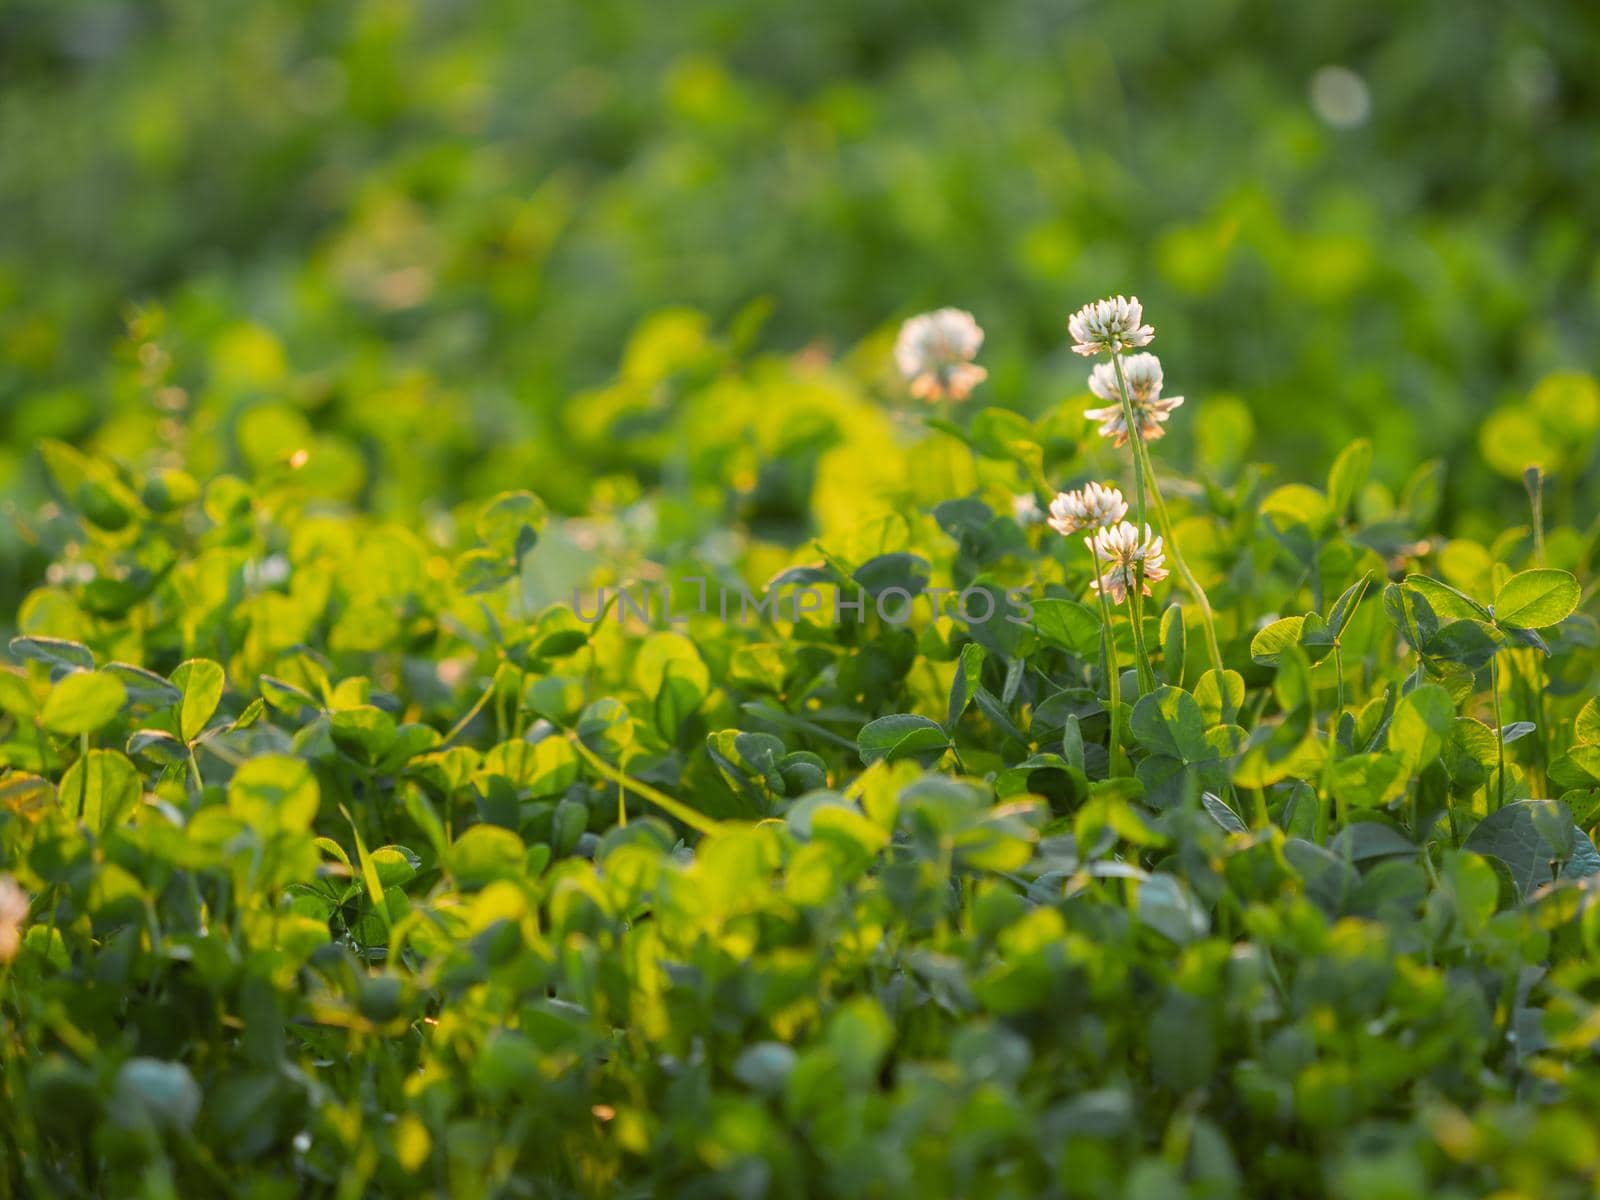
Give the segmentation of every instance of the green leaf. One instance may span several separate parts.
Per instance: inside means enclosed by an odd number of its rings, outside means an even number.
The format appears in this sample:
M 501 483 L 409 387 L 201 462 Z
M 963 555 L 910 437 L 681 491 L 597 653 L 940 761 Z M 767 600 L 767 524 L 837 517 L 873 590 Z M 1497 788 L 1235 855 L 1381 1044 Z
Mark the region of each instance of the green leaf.
M 708 755 L 732 791 L 746 803 L 748 814 L 766 814 L 779 798 L 788 794 L 780 763 L 786 753 L 783 741 L 772 734 L 728 729 L 707 736 L 706 743 Z
M 93 671 L 95 664 L 95 658 L 88 648 L 77 642 L 59 638 L 36 636 L 13 638 L 9 644 L 10 651 L 19 658 L 40 662 L 56 667 L 77 670 Z
M 1456 713 L 1450 694 L 1438 685 L 1424 684 L 1405 695 L 1398 704 L 1389 726 L 1388 748 L 1409 764 L 1413 772 L 1430 763 L 1440 755 L 1454 728 Z
M 543 502 L 531 492 L 521 490 L 501 493 L 485 505 L 476 522 L 476 533 L 483 546 L 494 554 L 517 564 L 532 550 L 547 516 L 547 509 Z
M 304 832 L 310 828 L 320 806 L 320 788 L 309 766 L 300 759 L 285 754 L 268 754 L 249 759 L 239 766 L 227 788 L 228 810 L 246 824 L 266 833 L 279 831 Z
M 1373 808 L 1390 803 L 1401 795 L 1409 774 L 1405 757 L 1394 753 L 1368 753 L 1339 758 L 1330 769 L 1330 785 L 1334 795 L 1349 806 L 1357 808 Z
M 1235 720 L 1246 695 L 1243 677 L 1237 672 L 1230 670 L 1218 671 L 1214 669 L 1205 673 L 1196 684 L 1194 695 L 1207 727 Z
M 1497 752 L 1494 731 L 1472 717 L 1458 717 L 1452 724 L 1451 732 L 1442 751 L 1443 764 L 1460 792 L 1469 792 L 1486 783 L 1490 771 L 1497 763 Z
M 1489 608 L 1458 589 L 1427 576 L 1416 574 L 1406 576 L 1405 585 L 1425 598 L 1432 613 L 1444 622 L 1464 619 L 1485 620 L 1492 619 Z
M 0 668 L 0 711 L 25 720 L 33 717 L 38 712 L 38 705 L 27 677 L 22 672 L 7 668 Z
M 473 549 L 457 558 L 454 569 L 454 581 L 457 588 L 470 596 L 496 590 L 511 581 L 516 576 L 517 566 L 515 558 L 490 550 Z
M 357 857 L 364 887 L 375 911 L 386 928 L 390 926 L 390 918 L 385 901 L 384 884 L 376 863 L 367 848 L 356 822 L 347 809 L 341 805 L 340 809 L 350 826 L 357 851 Z
M 948 708 L 947 724 L 953 727 L 970 703 L 980 684 L 983 664 L 987 653 L 983 647 L 976 643 L 967 643 L 962 649 L 953 679 Z
M 1059 598 L 1044 598 L 1033 602 L 1035 630 L 1046 640 L 1080 657 L 1090 656 L 1098 650 L 1100 632 L 1100 617 L 1095 609 L 1076 601 Z
M 153 729 L 137 730 L 129 736 L 126 748 L 128 753 L 166 765 L 187 761 L 190 752 L 185 743 L 166 731 Z
M 1600 855 L 1591 839 L 1575 824 L 1572 831 L 1573 853 L 1562 865 L 1559 872 L 1559 879 L 1576 879 L 1589 878 L 1600 874 Z
M 1140 698 L 1133 708 L 1129 723 L 1130 730 L 1140 743 L 1155 753 L 1168 755 L 1183 761 L 1192 762 L 1209 756 L 1201 710 L 1192 696 L 1181 688 L 1162 686 Z
M 567 657 L 588 644 L 593 627 L 580 620 L 568 605 L 556 604 L 542 613 L 529 639 L 527 654 L 534 660 Z
M 1571 857 L 1576 846 L 1572 816 L 1563 804 L 1549 800 L 1522 800 L 1511 803 L 1492 813 L 1476 826 L 1463 844 L 1464 849 L 1495 858 L 1506 865 L 1518 890 L 1524 898 L 1554 878 L 1556 865 Z
M 123 1063 L 117 1074 L 111 1100 L 111 1113 L 124 1128 L 151 1128 L 188 1135 L 200 1113 L 203 1099 L 202 1091 L 185 1064 L 135 1056 Z
M 893 552 L 871 558 L 854 571 L 852 578 L 866 594 L 875 599 L 892 589 L 897 589 L 897 593 L 884 606 L 884 610 L 893 616 L 907 603 L 902 593 L 914 597 L 920 595 L 925 589 L 930 579 L 931 569 L 927 560 L 918 555 L 905 552 Z
M 1334 638 L 1340 637 L 1357 607 L 1364 596 L 1372 577 L 1372 571 L 1369 569 L 1343 592 L 1336 601 L 1328 616 L 1328 627 Z
M 45 728 L 62 735 L 79 735 L 96 731 L 114 719 L 127 699 L 126 689 L 116 677 L 104 673 L 80 671 L 64 677 L 53 687 L 40 713 L 40 721 Z
M 1574 611 L 1581 596 L 1581 589 L 1575 577 L 1565 571 L 1552 568 L 1536 568 L 1512 576 L 1497 589 L 1494 606 L 1496 622 L 1506 626 L 1539 629 L 1558 624 Z
M 1429 527 L 1437 514 L 1443 493 L 1445 465 L 1441 460 L 1428 460 L 1417 467 L 1402 488 L 1399 505 L 1410 521 L 1413 527 L 1420 530 Z
M 526 848 L 516 833 L 497 826 L 482 824 L 471 827 L 459 836 L 450 848 L 447 864 L 450 873 L 461 887 L 471 889 L 481 887 L 497 879 L 516 879 L 522 875 Z
M 262 699 L 274 708 L 292 716 L 306 710 L 317 711 L 321 709 L 321 703 L 307 691 L 287 681 L 263 674 L 257 679 Z
M 1172 604 L 1162 614 L 1160 625 L 1160 639 L 1162 655 L 1162 677 L 1170 684 L 1181 685 L 1184 677 L 1186 653 L 1186 633 L 1182 609 L 1178 604 Z
M 89 829 L 98 834 L 123 821 L 139 803 L 142 793 L 142 778 L 136 766 L 121 753 L 113 750 L 91 750 L 88 755 L 75 762 L 63 776 L 57 791 L 68 817 L 81 820 Z
M 172 673 L 171 682 L 181 692 L 179 735 L 186 742 L 193 742 L 216 711 L 225 685 L 225 675 L 221 666 L 211 659 L 190 659 L 179 665 Z
M 1027 745 L 1029 740 L 1016 725 L 1002 702 L 984 687 L 980 686 L 975 693 L 974 698 L 978 706 L 993 725 L 1006 736 L 1019 743 Z
M 1262 665 L 1276 666 L 1287 649 L 1298 645 L 1305 618 L 1301 616 L 1291 616 L 1277 619 L 1256 633 L 1251 642 L 1250 652 L 1253 661 Z
M 1342 519 L 1367 481 L 1373 454 L 1372 442 L 1365 438 L 1359 438 L 1348 444 L 1336 459 L 1330 471 L 1327 488 L 1329 504 L 1336 518 Z
M 1308 653 L 1308 658 L 1314 663 L 1320 662 L 1334 645 L 1335 637 L 1326 620 L 1319 613 L 1311 612 L 1305 615 L 1300 634 L 1299 643 Z
M 122 682 L 132 703 L 161 707 L 177 703 L 182 694 L 169 682 L 158 675 L 134 664 L 111 662 L 102 669 L 104 673 L 113 676 Z
M 394 717 L 387 712 L 372 705 L 358 705 L 333 712 L 329 719 L 329 732 L 336 746 L 356 760 L 368 766 L 377 764 L 394 744 L 397 736 L 397 727 Z
M 1218 796 L 1209 792 L 1202 794 L 1202 801 L 1206 810 L 1222 829 L 1230 833 L 1248 833 L 1248 827 L 1240 817 Z
M 1590 698 L 1580 711 L 1575 721 L 1574 734 L 1575 741 L 1580 744 L 1600 744 L 1600 699 Z
M 1316 489 L 1302 484 L 1286 484 L 1276 489 L 1263 500 L 1260 511 L 1278 531 L 1304 529 L 1317 538 L 1326 531 L 1335 514 L 1326 496 Z
M 1600 744 L 1578 744 L 1551 763 L 1549 773 L 1552 781 L 1564 788 L 1586 788 L 1600 784 Z
M 863 763 L 869 765 L 880 760 L 895 761 L 902 758 L 942 754 L 949 744 L 947 735 L 939 724 L 925 717 L 911 714 L 896 714 L 877 719 L 863 727 L 858 734 L 857 747 Z
M 1493 627 L 1475 619 L 1459 619 L 1451 622 L 1426 639 L 1421 650 L 1430 657 L 1458 663 L 1474 671 L 1481 669 L 1493 657 L 1500 643 Z

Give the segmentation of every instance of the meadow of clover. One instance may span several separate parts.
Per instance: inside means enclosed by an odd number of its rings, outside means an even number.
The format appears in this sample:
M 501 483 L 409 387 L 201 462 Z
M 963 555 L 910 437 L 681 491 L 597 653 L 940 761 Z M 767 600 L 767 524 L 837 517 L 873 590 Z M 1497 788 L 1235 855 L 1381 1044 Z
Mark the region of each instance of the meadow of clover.
M 0 23 L 0 1200 L 615 1197 L 1566 1199 L 1600 1187 L 1600 260 L 1595 257 L 1599 15 L 1582 3 L 1284 7 L 1264 0 L 554 3 L 16 0 Z

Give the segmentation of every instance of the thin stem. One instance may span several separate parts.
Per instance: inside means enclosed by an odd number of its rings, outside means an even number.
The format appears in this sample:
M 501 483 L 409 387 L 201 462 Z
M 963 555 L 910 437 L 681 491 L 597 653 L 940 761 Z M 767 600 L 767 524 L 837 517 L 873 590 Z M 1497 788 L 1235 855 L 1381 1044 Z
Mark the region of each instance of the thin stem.
M 1222 670 L 1222 651 L 1216 639 L 1216 620 L 1211 612 L 1211 601 L 1184 559 L 1184 553 L 1173 535 L 1173 519 L 1166 512 L 1166 501 L 1162 497 L 1162 488 L 1155 478 L 1155 470 L 1140 470 L 1141 478 L 1150 478 L 1150 498 L 1155 500 L 1155 521 L 1162 531 L 1162 538 L 1181 579 L 1200 608 L 1200 626 L 1205 632 L 1205 647 L 1214 670 Z M 1150 452 L 1141 434 L 1133 434 L 1133 458 L 1149 467 Z
M 1134 502 L 1135 524 L 1142 530 L 1146 523 L 1146 476 L 1144 460 L 1140 451 L 1142 447 L 1141 426 L 1137 417 L 1125 375 L 1120 351 L 1113 351 L 1111 358 L 1117 380 L 1127 437 L 1134 448 L 1133 462 L 1134 470 Z
M 1526 681 L 1528 692 L 1527 707 L 1535 722 L 1540 736 L 1532 739 L 1533 751 L 1533 766 L 1537 771 L 1535 795 L 1549 795 L 1548 773 L 1550 744 L 1545 735 L 1549 727 L 1546 716 L 1545 693 L 1542 664 L 1537 652 L 1530 649 L 1522 657 L 1526 672 Z
M 481 712 L 496 691 L 497 679 L 493 679 L 475 703 L 445 735 L 438 748 L 448 747 L 462 733 Z
M 1128 589 L 1127 597 L 1133 628 L 1136 662 L 1141 694 L 1147 694 L 1155 690 L 1156 684 L 1154 674 L 1149 662 L 1144 634 L 1142 616 L 1142 576 L 1136 573 L 1136 578 Z
M 716 821 L 686 804 L 628 775 L 607 763 L 590 749 L 575 735 L 569 735 L 569 740 L 576 750 L 598 774 L 620 787 L 630 787 L 636 793 L 702 834 L 713 834 L 717 828 Z
M 1491 683 L 1498 761 L 1497 796 L 1496 811 L 1505 805 L 1505 779 L 1506 767 L 1504 734 L 1502 724 L 1497 653 L 1490 657 Z
M 1542 568 L 1545 564 L 1545 548 L 1543 510 L 1543 471 L 1538 467 L 1530 467 L 1524 474 L 1524 483 L 1530 499 L 1536 565 Z
M 1093 538 L 1087 539 L 1094 566 L 1096 584 L 1095 589 L 1101 613 L 1103 641 L 1107 674 L 1107 689 L 1110 730 L 1108 742 L 1110 776 L 1116 778 L 1122 757 L 1119 736 L 1120 686 L 1120 669 L 1117 658 L 1109 604 L 1099 583 L 1102 574 L 1101 563 Z
M 1345 704 L 1342 659 L 1339 640 L 1335 638 L 1332 649 L 1336 675 L 1336 708 L 1330 719 L 1327 764 L 1330 769 L 1338 761 L 1340 749 L 1338 730 Z M 1326 780 L 1326 771 L 1322 779 Z
M 1342 655 L 1339 639 L 1335 638 L 1333 644 L 1333 655 L 1335 664 L 1336 678 L 1337 709 L 1330 725 L 1331 737 L 1331 745 L 1336 746 L 1338 723 L 1343 714 L 1345 705 L 1344 674 L 1342 664 Z

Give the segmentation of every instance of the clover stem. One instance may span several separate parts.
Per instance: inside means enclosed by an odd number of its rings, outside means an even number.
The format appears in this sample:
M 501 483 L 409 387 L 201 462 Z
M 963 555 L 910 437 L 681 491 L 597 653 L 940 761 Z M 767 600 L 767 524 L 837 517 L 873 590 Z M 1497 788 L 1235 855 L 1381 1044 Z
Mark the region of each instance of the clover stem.
M 495 693 L 498 679 L 494 679 L 488 686 L 472 706 L 445 735 L 436 749 L 448 747 L 471 723 L 480 713 Z
M 1134 488 L 1134 504 L 1135 524 L 1142 530 L 1146 523 L 1146 482 L 1144 458 L 1140 451 L 1142 447 L 1141 429 L 1126 379 L 1120 351 L 1112 351 L 1111 359 L 1118 384 L 1119 393 L 1127 437 L 1133 446 Z
M 1120 354 L 1113 354 L 1112 359 L 1116 372 L 1129 441 L 1133 448 L 1135 472 L 1135 515 L 1142 534 L 1145 523 L 1145 498 L 1147 488 L 1154 507 L 1159 529 L 1181 579 L 1200 609 L 1208 653 L 1213 668 L 1221 672 L 1223 665 L 1214 624 L 1214 615 L 1207 595 L 1190 569 L 1174 536 L 1171 520 L 1156 478 L 1140 425 L 1136 421 L 1131 397 L 1122 367 Z
M 1345 702 L 1344 676 L 1340 643 L 1336 636 L 1332 646 L 1336 675 L 1336 690 L 1337 708 L 1330 726 L 1331 737 L 1333 746 L 1337 744 L 1337 733 L 1338 723 L 1344 712 Z
M 89 778 L 89 765 L 88 761 L 91 743 L 88 731 L 80 734 L 80 783 L 78 805 L 78 814 L 83 817 L 87 802 L 87 786 Z
M 568 740 L 581 757 L 601 776 L 619 787 L 630 787 L 635 793 L 659 807 L 686 825 L 703 834 L 716 833 L 717 821 L 612 766 L 586 746 L 576 734 L 568 734 Z
M 1543 510 L 1543 471 L 1535 465 L 1524 472 L 1524 483 L 1530 499 L 1536 566 L 1541 567 L 1545 566 L 1545 548 Z
M 1111 610 L 1099 581 L 1102 575 L 1100 559 L 1092 537 L 1088 543 L 1093 562 L 1096 582 L 1095 590 L 1100 608 L 1102 624 L 1102 642 L 1105 654 L 1107 695 L 1110 730 L 1108 741 L 1109 762 L 1108 773 L 1113 778 L 1118 775 L 1122 758 L 1119 739 L 1120 673 L 1111 621 Z
M 1502 724 L 1497 653 L 1490 656 L 1491 687 L 1498 759 L 1496 811 L 1505 805 L 1505 775 L 1506 767 L 1504 733 Z
M 1143 585 L 1142 564 L 1135 566 L 1135 577 L 1128 589 L 1128 601 L 1130 617 L 1132 622 L 1138 676 L 1141 695 L 1154 691 L 1156 686 L 1154 674 L 1149 662 L 1142 621 L 1142 597 Z

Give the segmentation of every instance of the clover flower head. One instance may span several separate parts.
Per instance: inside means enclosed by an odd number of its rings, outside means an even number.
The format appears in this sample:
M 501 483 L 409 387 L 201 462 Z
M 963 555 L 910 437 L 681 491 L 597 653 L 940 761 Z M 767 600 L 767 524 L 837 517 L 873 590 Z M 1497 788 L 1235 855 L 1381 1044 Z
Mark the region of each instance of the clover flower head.
M 21 944 L 21 930 L 31 908 L 28 896 L 9 875 L 0 875 L 0 963 L 9 962 L 16 956 Z
M 1072 348 L 1076 353 L 1088 357 L 1103 353 L 1118 353 L 1127 349 L 1137 349 L 1149 344 L 1154 335 L 1154 327 L 1142 323 L 1142 306 L 1139 299 L 1119 296 L 1092 302 L 1084 306 L 1068 320 L 1069 331 L 1075 342 Z
M 986 369 L 972 362 L 984 341 L 984 333 L 970 312 L 950 307 L 910 318 L 901 327 L 894 350 L 897 367 L 907 381 L 914 396 L 932 402 L 947 398 L 962 400 L 988 375 Z
M 1065 536 L 1084 530 L 1099 530 L 1123 520 L 1129 507 L 1119 489 L 1092 482 L 1079 490 L 1059 493 L 1050 504 L 1048 523 L 1052 529 Z
M 1174 410 L 1184 403 L 1181 396 L 1162 399 L 1163 373 L 1159 358 L 1151 353 L 1138 353 L 1123 359 L 1124 375 L 1143 439 L 1149 442 L 1165 435 L 1163 424 Z M 1106 406 L 1085 410 L 1087 419 L 1099 422 L 1099 435 L 1112 439 L 1118 448 L 1128 441 L 1128 428 L 1121 404 L 1114 364 L 1098 363 L 1089 376 L 1089 389 L 1096 397 L 1106 402 Z
M 1044 514 L 1039 505 L 1037 498 L 1031 493 L 1022 493 L 1014 496 L 1012 500 L 1013 519 L 1024 528 L 1040 523 L 1044 518 Z
M 1132 523 L 1122 521 L 1116 525 L 1101 529 L 1094 537 L 1085 539 L 1100 566 L 1107 568 L 1092 585 L 1094 590 L 1110 597 L 1114 603 L 1122 604 L 1131 588 L 1142 581 L 1142 595 L 1152 595 L 1150 584 L 1165 579 L 1169 572 L 1164 568 L 1163 538 L 1153 535 L 1147 523 L 1141 533 Z

